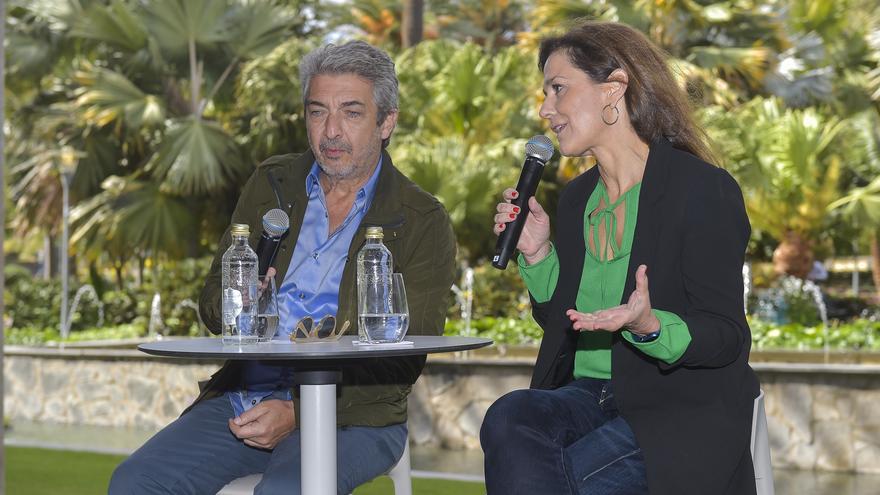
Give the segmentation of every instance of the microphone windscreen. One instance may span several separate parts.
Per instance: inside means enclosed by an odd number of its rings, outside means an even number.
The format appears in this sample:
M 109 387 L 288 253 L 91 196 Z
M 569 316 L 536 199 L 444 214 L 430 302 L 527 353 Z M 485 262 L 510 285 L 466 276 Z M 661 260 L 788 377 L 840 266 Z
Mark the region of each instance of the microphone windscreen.
M 525 146 L 526 155 L 538 158 L 542 163 L 546 163 L 554 154 L 554 148 L 551 139 L 544 135 L 536 135 L 528 140 Z
M 287 214 L 281 209 L 276 208 L 270 210 L 263 216 L 262 221 L 264 231 L 273 237 L 280 237 L 288 231 L 290 222 Z

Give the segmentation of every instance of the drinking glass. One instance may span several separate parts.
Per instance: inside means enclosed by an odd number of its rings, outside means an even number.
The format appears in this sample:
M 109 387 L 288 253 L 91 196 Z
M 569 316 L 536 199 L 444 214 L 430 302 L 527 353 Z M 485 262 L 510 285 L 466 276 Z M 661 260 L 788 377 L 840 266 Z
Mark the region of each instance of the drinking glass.
M 263 343 L 270 342 L 275 336 L 279 322 L 279 315 L 277 303 L 277 294 L 274 276 L 259 276 L 259 292 L 257 312 L 257 321 L 255 327 L 255 332 L 257 336 L 257 343 Z
M 408 329 L 409 316 L 408 307 L 403 277 L 402 273 L 393 273 L 392 278 L 392 287 L 389 304 L 389 312 L 373 314 L 367 313 L 359 315 L 360 324 L 369 343 L 391 343 L 400 342 L 404 337 Z

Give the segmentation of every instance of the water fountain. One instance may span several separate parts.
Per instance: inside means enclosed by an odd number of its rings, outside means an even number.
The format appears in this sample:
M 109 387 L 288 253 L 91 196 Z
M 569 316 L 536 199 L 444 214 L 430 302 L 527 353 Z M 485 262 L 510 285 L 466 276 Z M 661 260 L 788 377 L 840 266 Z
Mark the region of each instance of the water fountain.
M 82 296 L 88 294 L 97 305 L 98 313 L 97 327 L 103 326 L 104 320 L 104 305 L 98 296 L 94 287 L 89 284 L 85 284 L 77 289 L 69 309 L 66 324 L 62 324 L 61 332 L 62 340 L 66 340 L 69 335 L 72 322 L 72 316 L 78 308 Z
M 206 331 L 206 326 L 203 322 L 200 316 L 198 304 L 190 299 L 184 299 L 176 304 L 174 308 L 175 313 L 179 308 L 187 308 L 191 309 L 195 311 L 199 327 L 200 336 L 204 337 L 208 335 Z
M 474 270 L 467 266 L 463 271 L 462 289 L 454 284 L 451 288 L 455 295 L 457 303 L 459 304 L 461 317 L 464 323 L 464 336 L 471 336 L 471 325 L 473 301 Z
M 758 291 L 757 304 L 752 309 L 754 316 L 763 321 L 783 325 L 790 322 L 790 312 L 794 309 L 789 307 L 790 300 L 786 297 L 801 295 L 815 306 L 822 326 L 822 338 L 825 362 L 829 362 L 830 352 L 829 323 L 826 305 L 820 288 L 814 281 L 787 276 L 780 279 L 779 286 L 775 288 Z
M 148 337 L 161 340 L 164 335 L 164 323 L 161 314 L 161 297 L 159 292 L 156 292 L 152 299 L 150 310 L 150 316 L 148 326 Z
M 825 363 L 828 363 L 830 347 L 828 332 L 829 334 L 827 310 L 820 288 L 813 282 L 809 280 L 804 280 L 800 289 L 804 292 L 811 295 L 816 306 L 819 312 L 819 315 L 822 322 L 824 359 Z
M 744 292 L 743 297 L 744 309 L 744 313 L 748 315 L 748 299 L 752 288 L 751 265 L 749 262 L 745 262 L 742 269 L 743 283 L 743 288 Z

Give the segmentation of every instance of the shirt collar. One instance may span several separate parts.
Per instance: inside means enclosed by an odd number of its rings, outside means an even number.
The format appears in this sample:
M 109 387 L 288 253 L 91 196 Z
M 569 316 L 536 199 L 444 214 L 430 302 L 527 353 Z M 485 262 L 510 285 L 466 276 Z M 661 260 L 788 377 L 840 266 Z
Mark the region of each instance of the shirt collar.
M 376 167 L 369 180 L 358 190 L 355 200 L 355 204 L 358 209 L 365 213 L 369 208 L 372 200 L 374 196 L 383 162 L 383 157 L 381 153 Z M 320 167 L 315 160 L 306 179 L 306 192 L 310 196 L 314 187 L 320 185 L 319 179 Z

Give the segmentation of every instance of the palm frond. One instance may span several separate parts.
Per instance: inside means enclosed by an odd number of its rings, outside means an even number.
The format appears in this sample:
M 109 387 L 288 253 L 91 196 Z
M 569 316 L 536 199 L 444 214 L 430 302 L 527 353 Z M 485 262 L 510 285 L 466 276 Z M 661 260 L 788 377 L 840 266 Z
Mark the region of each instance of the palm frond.
M 249 3 L 230 10 L 224 20 L 227 32 L 226 38 L 235 42 L 231 44 L 232 51 L 240 58 L 250 58 L 267 54 L 282 42 L 289 28 L 292 24 L 292 15 L 286 10 L 275 6 L 269 3 Z
M 145 25 L 133 9 L 126 3 L 120 0 L 113 0 L 107 5 L 94 5 L 83 13 L 75 22 L 71 31 L 72 36 L 104 42 L 131 52 L 135 52 L 147 46 L 148 32 Z
M 190 41 L 200 44 L 207 44 L 222 41 L 226 38 L 225 26 L 223 20 L 229 6 L 226 0 L 155 0 L 144 5 L 144 13 L 147 19 L 148 28 L 161 45 L 173 53 L 181 53 L 185 51 Z
M 230 135 L 215 123 L 191 117 L 176 120 L 168 130 L 157 152 L 151 159 L 147 168 L 154 177 L 161 182 L 162 190 L 177 195 L 202 194 L 215 194 L 228 188 L 246 173 L 240 150 Z
M 74 74 L 75 79 L 82 87 L 78 92 L 78 96 L 75 103 L 87 123 L 101 127 L 122 119 L 131 129 L 138 129 L 143 126 L 152 127 L 164 123 L 166 111 L 162 101 L 158 96 L 146 94 L 122 74 L 111 70 L 97 67 L 88 67 Z

